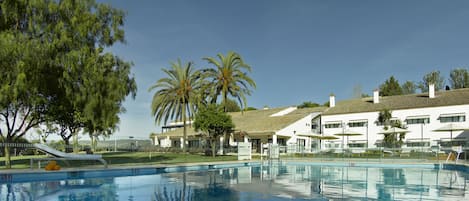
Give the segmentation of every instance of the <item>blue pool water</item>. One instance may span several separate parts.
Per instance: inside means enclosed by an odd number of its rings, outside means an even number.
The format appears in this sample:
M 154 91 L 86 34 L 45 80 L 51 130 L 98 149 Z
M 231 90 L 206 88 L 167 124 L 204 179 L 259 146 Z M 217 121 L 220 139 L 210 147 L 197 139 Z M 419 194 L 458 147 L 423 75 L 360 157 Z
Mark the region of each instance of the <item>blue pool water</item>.
M 135 169 L 95 171 L 24 174 L 0 174 L 0 200 L 10 201 L 37 200 L 83 201 L 106 200 L 138 201 L 142 200 L 173 201 L 179 200 L 195 201 L 199 200 L 206 201 L 257 201 L 272 200 L 276 201 L 295 200 L 469 200 L 468 171 L 450 170 L 432 165 L 398 165 L 392 164 L 393 168 L 385 165 L 370 164 L 366 165 L 354 164 L 335 164 L 277 163 L 269 165 L 239 163 L 226 165 Z

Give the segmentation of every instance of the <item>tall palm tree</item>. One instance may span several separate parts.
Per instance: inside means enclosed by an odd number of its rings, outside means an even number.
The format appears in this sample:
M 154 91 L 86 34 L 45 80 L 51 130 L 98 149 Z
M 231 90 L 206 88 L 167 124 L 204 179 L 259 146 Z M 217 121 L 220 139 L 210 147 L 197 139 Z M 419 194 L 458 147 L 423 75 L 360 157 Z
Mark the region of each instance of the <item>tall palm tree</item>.
M 172 62 L 170 69 L 162 69 L 168 76 L 158 80 L 154 85 L 149 88 L 149 91 L 157 90 L 153 97 L 151 108 L 152 110 L 152 114 L 155 118 L 155 122 L 159 124 L 162 122 L 167 125 L 168 120 L 179 120 L 183 122 L 183 152 L 186 152 L 187 129 L 186 127 L 187 117 L 192 117 L 199 100 L 199 91 L 203 85 L 203 81 L 201 77 L 201 71 L 193 68 L 193 63 L 189 62 L 183 65 L 179 59 L 177 62 Z
M 218 59 L 212 57 L 208 57 L 204 58 L 210 64 L 212 64 L 216 67 L 213 69 L 208 69 L 205 71 L 208 78 L 211 79 L 213 87 L 211 93 L 212 98 L 212 102 L 216 102 L 218 96 L 222 96 L 222 104 L 226 113 L 226 104 L 229 95 L 238 100 L 241 107 L 243 109 L 247 106 L 246 95 L 250 95 L 251 93 L 250 87 L 255 88 L 256 86 L 255 82 L 247 74 L 247 72 L 251 72 L 251 67 L 247 64 L 246 64 L 238 53 L 231 51 L 224 55 L 220 53 L 216 55 Z

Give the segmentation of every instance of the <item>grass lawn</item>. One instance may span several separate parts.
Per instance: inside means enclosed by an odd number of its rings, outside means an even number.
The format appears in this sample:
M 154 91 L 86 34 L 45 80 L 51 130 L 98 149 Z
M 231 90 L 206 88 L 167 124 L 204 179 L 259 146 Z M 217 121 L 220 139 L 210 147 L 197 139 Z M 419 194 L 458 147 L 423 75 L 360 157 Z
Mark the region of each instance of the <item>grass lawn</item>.
M 104 159 L 108 162 L 109 166 L 131 166 L 146 165 L 167 164 L 190 163 L 202 162 L 225 161 L 232 161 L 237 160 L 237 156 L 220 156 L 214 157 L 197 154 L 168 153 L 159 153 L 139 152 L 109 152 L 105 153 L 101 153 Z M 43 155 L 41 156 L 22 156 L 12 157 L 12 169 L 24 169 L 30 167 L 30 158 L 46 157 Z M 97 161 L 68 161 L 65 163 L 62 161 L 56 161 L 59 165 L 65 168 L 74 167 L 93 166 L 102 167 L 101 163 Z M 5 159 L 3 156 L 0 160 L 0 170 L 5 169 L 4 164 Z M 37 163 L 35 163 L 35 168 L 37 168 Z

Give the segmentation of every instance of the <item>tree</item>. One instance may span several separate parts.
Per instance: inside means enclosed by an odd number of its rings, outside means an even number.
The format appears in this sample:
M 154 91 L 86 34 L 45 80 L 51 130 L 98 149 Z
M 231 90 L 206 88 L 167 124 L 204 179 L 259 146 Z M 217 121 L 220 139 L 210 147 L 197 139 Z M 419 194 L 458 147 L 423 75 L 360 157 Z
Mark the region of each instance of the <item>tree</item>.
M 400 120 L 392 121 L 391 122 L 392 115 L 392 111 L 388 109 L 382 109 L 378 114 L 377 123 L 384 126 L 383 129 L 386 130 L 393 127 L 401 128 L 405 128 L 404 127 Z M 403 143 L 403 141 L 405 137 L 405 133 L 393 133 L 391 134 L 385 134 L 383 140 L 384 146 L 389 148 L 393 148 L 400 147 Z
M 381 85 L 380 86 L 380 92 L 382 96 L 387 96 L 402 95 L 402 90 L 400 86 L 398 81 L 393 77 L 395 76 L 392 76 Z
M 200 70 L 195 70 L 192 62 L 182 64 L 180 60 L 176 62 L 172 62 L 170 69 L 162 69 L 167 76 L 167 77 L 159 79 L 154 85 L 150 87 L 149 91 L 156 90 L 152 100 L 151 110 L 152 114 L 155 118 L 155 122 L 159 124 L 162 122 L 167 125 L 168 120 L 178 120 L 183 122 L 183 152 L 185 153 L 186 149 L 187 133 L 187 117 L 191 118 L 192 117 L 197 106 L 200 101 L 200 91 L 204 85 L 201 72 Z
M 307 102 L 303 102 L 300 106 L 299 104 L 298 108 L 308 108 L 319 107 L 320 105 L 320 104 L 309 101 L 305 101 Z
M 211 57 L 202 58 L 210 64 L 214 65 L 215 68 L 205 70 L 207 76 L 211 81 L 212 88 L 211 89 L 212 103 L 216 103 L 218 95 L 222 97 L 221 105 L 225 106 L 227 101 L 230 96 L 236 99 L 239 103 L 243 110 L 247 105 L 246 95 L 251 95 L 251 87 L 255 89 L 256 85 L 252 78 L 251 78 L 246 74 L 251 71 L 251 67 L 247 64 L 244 61 L 239 54 L 231 51 L 225 55 L 221 54 L 222 53 L 217 54 L 218 59 Z M 226 107 L 224 109 L 226 112 Z
M 226 108 L 226 112 L 237 112 L 241 111 L 241 109 L 237 103 L 237 102 L 231 99 L 228 99 L 225 104 L 227 105 L 223 106 Z
M 248 111 L 257 110 L 257 108 L 253 107 L 248 107 L 244 109 L 244 111 Z
M 458 69 L 453 69 L 450 73 L 450 78 L 449 80 L 452 88 L 454 89 L 465 88 L 469 88 L 469 73 L 467 69 L 461 68 L 456 68 Z
M 433 84 L 435 85 L 435 89 L 436 91 L 440 90 L 444 88 L 444 78 L 445 77 L 441 76 L 440 71 L 432 71 L 424 76 L 422 82 L 419 83 L 419 88 L 420 88 L 422 93 L 428 92 L 428 88 L 429 84 Z
M 193 125 L 196 131 L 202 131 L 206 133 L 211 145 L 212 152 L 212 156 L 215 157 L 216 155 L 216 143 L 218 138 L 223 135 L 227 134 L 233 130 L 235 126 L 232 121 L 231 116 L 223 112 L 221 108 L 214 104 L 211 104 L 206 107 L 202 107 L 198 112 L 195 117 L 194 123 Z
M 409 94 L 414 94 L 416 93 L 417 85 L 412 81 L 406 81 L 406 82 L 402 84 L 401 89 L 402 87 L 402 94 L 406 95 Z
M 379 125 L 383 125 L 385 130 L 387 130 L 391 124 L 391 121 L 390 121 L 392 117 L 392 111 L 388 109 L 382 109 L 378 114 L 377 122 Z
M 104 4 L 97 3 L 93 0 L 83 1 L 65 0 L 55 1 L 51 0 L 37 1 L 12 0 L 10 1 L 0 1 L 0 45 L 2 49 L 0 53 L 0 74 L 2 78 L 0 88 L 0 122 L 5 122 L 5 126 L 0 126 L 0 137 L 8 142 L 23 136 L 32 128 L 47 122 L 59 123 L 66 115 L 80 113 L 80 121 L 86 122 L 86 127 L 93 128 L 107 129 L 118 123 L 118 113 L 123 112 L 122 102 L 129 93 L 135 95 L 136 85 L 133 77 L 129 76 L 131 64 L 109 53 L 103 51 L 118 42 L 124 42 L 124 32 L 122 27 L 124 22 L 124 12 Z M 10 156 L 6 155 L 6 167 L 10 168 Z M 98 97 L 93 91 L 101 92 Z M 72 115 L 70 119 L 76 118 Z

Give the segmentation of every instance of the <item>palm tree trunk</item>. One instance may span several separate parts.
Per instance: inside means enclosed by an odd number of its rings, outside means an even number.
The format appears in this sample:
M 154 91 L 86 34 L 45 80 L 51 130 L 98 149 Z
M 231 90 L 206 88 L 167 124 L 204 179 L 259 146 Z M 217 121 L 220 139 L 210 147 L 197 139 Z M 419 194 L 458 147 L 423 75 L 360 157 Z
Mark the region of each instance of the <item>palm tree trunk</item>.
M 186 104 L 183 104 L 182 113 L 183 117 L 182 115 L 183 123 L 183 140 L 182 145 L 183 149 L 183 153 L 186 153 L 186 144 L 187 136 L 186 119 Z
M 227 92 L 225 91 L 223 91 L 223 104 L 224 112 L 227 112 L 226 104 L 227 100 Z

